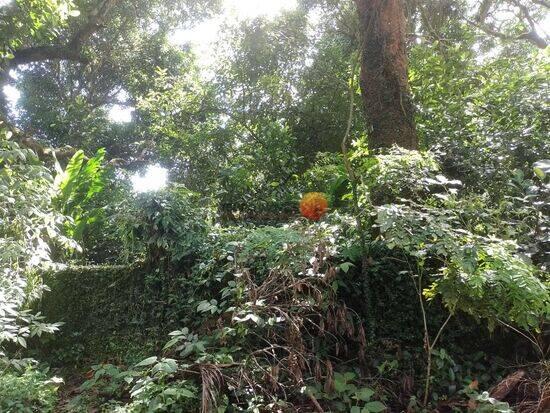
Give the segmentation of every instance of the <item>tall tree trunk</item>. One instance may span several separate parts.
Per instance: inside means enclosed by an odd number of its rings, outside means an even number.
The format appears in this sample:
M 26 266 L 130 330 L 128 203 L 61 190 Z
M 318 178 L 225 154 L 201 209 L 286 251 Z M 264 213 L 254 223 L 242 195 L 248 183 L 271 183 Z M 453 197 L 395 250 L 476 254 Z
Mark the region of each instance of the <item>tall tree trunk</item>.
M 361 87 L 364 104 L 365 112 L 372 129 L 369 134 L 369 145 L 372 149 L 389 147 L 395 144 L 408 149 L 416 149 L 418 145 L 418 139 L 414 123 L 413 106 L 411 101 L 408 80 L 408 65 L 405 40 L 406 36 L 406 22 L 405 18 L 403 0 L 355 0 L 358 12 L 362 37 L 361 44 Z

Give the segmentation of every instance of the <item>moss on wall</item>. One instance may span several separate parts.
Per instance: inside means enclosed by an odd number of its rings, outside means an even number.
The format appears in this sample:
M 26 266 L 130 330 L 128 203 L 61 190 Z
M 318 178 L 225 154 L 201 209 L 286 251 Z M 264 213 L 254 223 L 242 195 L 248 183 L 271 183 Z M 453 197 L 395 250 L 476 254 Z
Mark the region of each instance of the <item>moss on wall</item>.
M 131 357 L 130 353 L 136 353 L 137 358 L 144 350 L 143 345 L 153 346 L 156 341 L 164 338 L 175 320 L 166 320 L 162 297 L 163 291 L 159 290 L 157 285 L 148 281 L 148 271 L 140 265 L 132 266 L 98 266 L 70 267 L 58 272 L 44 274 L 44 281 L 51 291 L 45 294 L 38 308 L 49 321 L 62 322 L 61 331 L 53 336 L 45 350 L 52 362 L 61 361 L 65 364 L 69 361 L 74 365 L 82 364 L 88 358 L 98 360 L 97 355 L 102 354 L 111 359 Z

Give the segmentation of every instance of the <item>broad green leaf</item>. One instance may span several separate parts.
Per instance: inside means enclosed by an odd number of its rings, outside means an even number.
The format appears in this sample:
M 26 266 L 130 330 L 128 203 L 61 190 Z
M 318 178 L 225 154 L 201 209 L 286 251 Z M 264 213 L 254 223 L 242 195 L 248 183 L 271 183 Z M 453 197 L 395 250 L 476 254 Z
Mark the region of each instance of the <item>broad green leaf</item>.
M 17 339 L 18 342 L 22 347 L 27 348 L 27 344 L 25 338 L 20 336 L 18 336 Z
M 339 268 L 345 273 L 347 273 L 348 272 L 350 268 L 356 266 L 353 263 L 349 262 L 345 262 L 341 264 L 340 263 Z
M 134 366 L 138 367 L 147 366 L 148 366 L 153 364 L 157 362 L 157 360 L 158 360 L 156 356 L 152 356 L 143 360 Z
M 366 408 L 369 413 L 378 413 L 383 411 L 386 410 L 386 406 L 382 403 L 379 401 L 374 401 L 366 403 L 364 408 L 365 410 Z
M 369 388 L 361 388 L 356 394 L 356 398 L 363 401 L 369 401 L 374 394 L 375 393 L 374 390 L 373 390 Z
M 533 164 L 533 168 L 535 173 L 541 180 L 545 179 L 548 174 L 550 174 L 550 160 L 546 159 L 545 160 L 541 160 L 536 162 Z

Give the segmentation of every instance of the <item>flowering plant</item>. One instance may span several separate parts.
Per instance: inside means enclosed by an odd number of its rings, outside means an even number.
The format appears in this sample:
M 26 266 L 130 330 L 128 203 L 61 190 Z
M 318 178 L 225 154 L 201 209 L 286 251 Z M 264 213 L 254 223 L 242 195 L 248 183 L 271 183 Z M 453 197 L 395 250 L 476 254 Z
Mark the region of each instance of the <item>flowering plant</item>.
M 326 197 L 323 193 L 317 192 L 311 192 L 305 194 L 302 198 L 300 202 L 300 211 L 303 216 L 309 219 L 314 221 L 318 221 L 328 210 L 328 202 Z

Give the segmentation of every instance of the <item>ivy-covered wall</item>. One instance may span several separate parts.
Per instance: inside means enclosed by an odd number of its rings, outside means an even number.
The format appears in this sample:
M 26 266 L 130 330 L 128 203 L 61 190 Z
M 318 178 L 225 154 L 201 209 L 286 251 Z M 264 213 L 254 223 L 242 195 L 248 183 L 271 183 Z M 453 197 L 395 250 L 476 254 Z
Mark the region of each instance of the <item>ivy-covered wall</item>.
M 146 343 L 149 347 L 165 339 L 166 335 L 177 323 L 175 312 L 168 309 L 171 303 L 170 296 L 174 296 L 174 283 L 165 283 L 165 278 L 138 265 L 133 266 L 100 266 L 70 267 L 59 272 L 49 273 L 44 276 L 44 281 L 51 291 L 46 292 L 38 308 L 48 320 L 63 323 L 59 332 L 52 336 L 45 351 L 54 361 L 72 362 L 76 366 L 92 355 L 105 354 L 123 359 L 133 356 L 138 357 L 147 349 L 141 347 Z
M 161 348 L 166 341 L 168 332 L 184 327 L 199 328 L 196 311 L 197 303 L 208 294 L 208 287 L 197 282 L 197 278 L 185 273 L 166 272 L 140 264 L 132 266 L 98 266 L 70 267 L 62 271 L 46 274 L 43 279 L 51 290 L 45 294 L 38 308 L 50 322 L 64 322 L 60 330 L 49 339 L 43 353 L 53 365 L 89 366 L 88 361 L 104 358 L 104 362 L 123 364 L 132 362 Z M 406 275 L 396 280 L 391 262 L 381 262 L 370 267 L 368 277 L 375 282 L 372 292 L 374 331 L 370 334 L 382 340 L 387 337 L 398 338 L 400 342 L 413 344 L 422 340 L 420 316 L 414 290 Z M 463 341 L 479 344 L 488 340 L 486 328 L 476 323 L 469 317 L 457 316 L 451 321 L 449 329 L 442 339 L 443 347 Z M 342 285 L 341 296 L 363 319 L 367 319 L 368 309 L 364 308 L 365 287 L 356 274 L 349 273 L 341 281 L 353 283 L 355 289 L 349 290 Z M 428 308 L 431 330 L 437 330 L 446 314 L 438 303 L 433 303 Z M 500 351 L 492 346 L 495 353 Z

